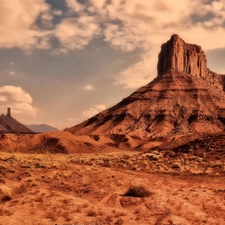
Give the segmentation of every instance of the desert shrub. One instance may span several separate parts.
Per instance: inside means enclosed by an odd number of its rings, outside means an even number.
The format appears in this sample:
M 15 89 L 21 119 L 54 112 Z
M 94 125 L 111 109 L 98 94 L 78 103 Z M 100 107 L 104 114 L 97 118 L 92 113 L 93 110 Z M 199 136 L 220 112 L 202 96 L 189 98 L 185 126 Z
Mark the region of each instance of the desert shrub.
M 0 201 L 2 202 L 6 202 L 11 200 L 12 199 L 12 195 L 11 190 L 10 188 L 4 185 L 3 184 L 0 188 Z
M 124 195 L 125 196 L 137 197 L 144 198 L 149 196 L 153 193 L 149 191 L 144 187 L 139 185 L 133 185 L 129 187 L 129 188 Z
M 72 216 L 70 212 L 65 212 L 63 215 L 63 216 L 65 220 L 66 222 L 67 220 L 67 222 L 72 220 L 73 216 L 73 214 Z
M 20 185 L 20 186 L 14 189 L 15 194 L 24 194 L 26 191 L 26 187 L 24 185 Z
M 140 213 L 140 209 L 136 209 L 133 213 L 135 214 L 139 214 Z
M 3 201 L 1 202 L 6 202 L 11 200 L 11 196 L 6 195 L 4 196 L 3 196 L 1 200 Z
M 106 158 L 103 158 L 103 166 L 106 167 L 111 167 L 110 160 Z
M 13 215 L 13 212 L 8 210 L 5 210 L 0 208 L 0 216 L 9 216 Z
M 87 208 L 89 205 L 86 203 L 85 203 L 80 206 L 83 208 Z
M 1 178 L 0 179 L 0 183 L 5 184 L 5 180 Z
M 57 219 L 57 214 L 53 212 L 46 212 L 45 218 L 50 219 L 53 221 L 56 221 Z
M 118 225 L 122 225 L 124 222 L 121 218 L 119 219 L 113 224 Z
M 107 216 L 105 220 L 106 222 L 110 224 L 113 220 L 112 217 L 113 216 Z
M 91 217 L 95 217 L 97 215 L 95 211 L 93 210 L 88 210 L 87 215 L 87 216 Z
M 76 191 L 79 195 L 81 197 L 85 194 L 91 193 L 90 192 L 91 190 L 87 187 L 83 187 L 76 190 Z
M 122 212 L 115 212 L 115 217 L 114 215 L 115 218 L 123 216 L 126 216 L 126 213 Z

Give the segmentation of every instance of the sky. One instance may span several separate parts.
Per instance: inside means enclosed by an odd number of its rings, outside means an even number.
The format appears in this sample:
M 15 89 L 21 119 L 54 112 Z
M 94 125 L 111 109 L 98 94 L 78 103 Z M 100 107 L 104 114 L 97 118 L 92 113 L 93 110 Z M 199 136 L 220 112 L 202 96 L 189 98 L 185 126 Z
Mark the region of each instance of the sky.
M 156 66 L 161 44 L 169 40 L 172 34 L 177 34 L 188 43 L 192 43 L 200 45 L 207 55 L 208 67 L 217 73 L 225 74 L 225 0 L 101 0 L 0 0 L 0 114 L 6 114 L 7 107 L 11 107 L 12 116 L 22 123 L 27 124 L 48 124 L 59 129 L 70 127 L 85 120 L 122 100 L 140 87 L 148 83 L 157 76 Z

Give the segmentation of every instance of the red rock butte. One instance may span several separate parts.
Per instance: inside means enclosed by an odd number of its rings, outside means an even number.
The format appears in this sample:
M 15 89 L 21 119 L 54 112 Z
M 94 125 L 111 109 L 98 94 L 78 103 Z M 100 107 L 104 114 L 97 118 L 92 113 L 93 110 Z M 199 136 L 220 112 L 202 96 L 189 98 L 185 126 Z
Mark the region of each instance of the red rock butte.
M 174 34 L 169 41 L 162 45 L 158 58 L 158 62 L 157 66 L 158 72 L 158 76 L 148 84 L 142 87 L 116 105 L 96 115 L 82 123 L 65 130 L 77 135 L 89 134 L 103 135 L 127 135 L 125 136 L 139 139 L 169 135 L 196 133 L 213 133 L 225 130 L 225 97 L 224 93 L 225 83 L 225 76 L 215 73 L 208 69 L 206 56 L 200 46 L 193 44 L 186 44 L 178 35 Z
M 7 133 L 16 133 L 20 134 L 31 133 L 35 133 L 32 131 L 24 125 L 19 122 L 11 116 L 11 110 L 9 107 L 7 110 L 7 115 L 1 114 L 0 119 L 0 134 Z

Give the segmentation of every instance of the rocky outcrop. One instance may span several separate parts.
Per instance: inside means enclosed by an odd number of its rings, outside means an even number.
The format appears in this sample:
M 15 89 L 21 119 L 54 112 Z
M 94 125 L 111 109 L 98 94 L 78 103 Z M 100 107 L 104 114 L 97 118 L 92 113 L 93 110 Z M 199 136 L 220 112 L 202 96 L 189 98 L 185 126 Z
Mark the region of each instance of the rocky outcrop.
M 74 134 L 80 135 L 87 134 L 94 134 L 98 135 L 103 134 L 125 134 L 137 140 L 144 138 L 152 138 L 169 135 L 220 132 L 225 130 L 225 103 L 224 82 L 224 76 L 214 73 L 207 68 L 207 62 L 206 57 L 200 46 L 185 43 L 178 35 L 173 35 L 166 44 L 162 45 L 162 49 L 159 55 L 158 68 L 158 75 L 153 81 L 139 89 L 116 105 L 100 113 L 78 125 L 67 129 L 66 130 Z
M 7 115 L 3 115 L 3 113 L 0 117 L 0 131 L 1 135 L 3 133 L 34 133 L 33 131 L 28 128 L 24 125 L 19 122 L 11 116 L 11 113 L 10 108 L 8 108 L 7 113 Z
M 220 132 L 225 130 L 225 109 L 224 92 L 209 84 L 204 80 L 195 79 L 188 75 L 175 72 L 171 72 L 170 74 L 158 77 L 123 100 L 115 106 L 104 111 L 84 122 L 66 130 L 78 135 L 89 134 L 126 134 L 135 137 L 144 138 L 169 135 L 193 133 L 198 132 Z
M 170 40 L 161 46 L 161 52 L 159 53 L 158 60 L 157 71 L 158 69 L 158 77 L 168 73 L 173 72 L 178 72 L 193 76 L 202 78 L 206 80 L 212 84 L 217 86 L 220 89 L 225 90 L 225 76 L 216 73 L 208 69 L 206 55 L 199 45 L 185 43 L 177 34 L 171 36 Z
M 159 53 L 158 66 L 158 75 L 162 75 L 172 71 L 177 72 L 183 72 L 183 73 L 192 75 L 205 78 L 206 74 L 208 73 L 206 56 L 199 45 L 186 44 L 178 35 L 174 34 L 168 42 L 162 45 L 160 55 Z

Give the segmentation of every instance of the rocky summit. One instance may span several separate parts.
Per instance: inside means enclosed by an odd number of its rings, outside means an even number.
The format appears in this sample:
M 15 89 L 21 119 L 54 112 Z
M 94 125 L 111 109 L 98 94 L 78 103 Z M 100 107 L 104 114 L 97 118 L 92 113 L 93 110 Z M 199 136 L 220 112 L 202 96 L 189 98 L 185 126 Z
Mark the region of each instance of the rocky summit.
M 86 134 L 91 135 L 107 134 L 111 135 L 120 134 L 127 135 L 133 138 L 152 138 L 165 136 L 169 135 L 205 133 L 211 133 L 220 132 L 225 130 L 225 75 L 217 74 L 208 69 L 206 55 L 199 45 L 192 44 L 188 44 L 177 35 L 173 34 L 169 41 L 162 45 L 158 58 L 158 65 L 157 63 L 158 74 L 156 78 L 148 84 L 142 87 L 116 105 L 96 115 L 80 124 L 65 130 L 77 135 L 82 135 Z

